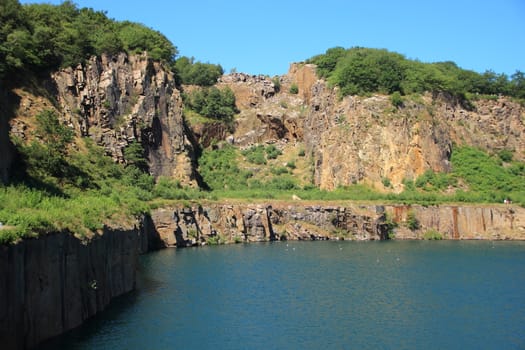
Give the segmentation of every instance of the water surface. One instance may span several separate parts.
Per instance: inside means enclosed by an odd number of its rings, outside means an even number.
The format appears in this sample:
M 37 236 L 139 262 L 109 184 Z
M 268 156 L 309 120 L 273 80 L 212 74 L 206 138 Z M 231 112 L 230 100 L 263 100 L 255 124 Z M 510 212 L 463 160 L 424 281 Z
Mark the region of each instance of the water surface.
M 87 322 L 84 326 L 46 344 L 43 348 L 100 349 L 525 349 L 525 242 L 419 241 L 395 242 L 287 242 L 176 249 L 167 249 L 141 257 L 138 287 L 136 291 L 117 299 L 107 311 Z

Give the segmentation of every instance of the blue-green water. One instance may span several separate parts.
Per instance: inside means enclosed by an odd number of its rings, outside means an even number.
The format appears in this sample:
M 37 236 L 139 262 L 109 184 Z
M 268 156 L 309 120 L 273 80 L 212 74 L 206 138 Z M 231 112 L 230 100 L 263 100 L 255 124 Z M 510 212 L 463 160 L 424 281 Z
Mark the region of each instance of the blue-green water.
M 223 246 L 164 250 L 141 257 L 138 290 L 116 300 L 108 310 L 67 335 L 46 344 L 46 348 L 99 349 L 516 349 L 525 349 L 525 242 L 415 242 L 297 242 Z

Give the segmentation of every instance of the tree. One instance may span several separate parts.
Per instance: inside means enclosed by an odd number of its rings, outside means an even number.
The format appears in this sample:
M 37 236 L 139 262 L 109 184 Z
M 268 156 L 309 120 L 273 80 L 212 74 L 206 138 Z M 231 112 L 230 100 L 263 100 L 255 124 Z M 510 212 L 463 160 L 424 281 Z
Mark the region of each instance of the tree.
M 174 66 L 180 81 L 180 83 L 189 85 L 210 86 L 214 85 L 218 79 L 224 72 L 222 66 L 208 63 L 195 62 L 194 58 L 189 58 L 184 56 L 177 59 Z
M 135 167 L 143 172 L 147 171 L 148 167 L 147 162 L 145 158 L 145 153 L 141 143 L 136 141 L 129 144 L 124 150 L 124 157 L 127 165 Z
M 186 103 L 188 107 L 203 116 L 214 119 L 230 122 L 235 114 L 238 113 L 235 103 L 235 96 L 233 92 L 230 88 L 219 89 L 215 87 L 209 87 L 196 90 L 186 96 Z
M 525 98 L 525 74 L 522 72 L 518 70 L 511 76 L 510 89 L 512 95 L 519 98 Z

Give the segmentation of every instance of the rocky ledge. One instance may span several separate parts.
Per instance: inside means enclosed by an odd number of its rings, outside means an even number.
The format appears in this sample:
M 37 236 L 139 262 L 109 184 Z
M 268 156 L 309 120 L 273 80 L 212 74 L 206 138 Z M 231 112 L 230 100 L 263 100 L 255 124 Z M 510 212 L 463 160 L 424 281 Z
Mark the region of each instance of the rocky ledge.
M 156 236 L 160 237 L 162 246 L 176 246 L 180 247 L 204 244 L 211 242 L 215 243 L 268 241 L 277 240 L 383 240 L 395 237 L 397 239 L 424 239 L 430 231 L 444 239 L 525 239 L 525 208 L 507 205 L 479 206 L 436 205 L 432 206 L 339 204 L 335 205 L 299 204 L 275 204 L 212 204 L 163 208 L 153 211 L 152 218 L 155 224 Z

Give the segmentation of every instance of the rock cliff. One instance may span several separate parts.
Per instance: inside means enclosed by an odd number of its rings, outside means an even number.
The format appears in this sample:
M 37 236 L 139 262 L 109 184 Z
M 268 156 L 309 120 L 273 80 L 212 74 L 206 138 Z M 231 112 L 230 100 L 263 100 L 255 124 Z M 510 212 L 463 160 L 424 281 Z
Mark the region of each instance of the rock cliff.
M 334 239 L 357 240 L 383 240 L 393 237 L 400 239 L 424 239 L 426 233 L 432 230 L 440 234 L 443 239 L 525 239 L 525 209 L 511 206 L 454 206 L 450 205 L 434 206 L 375 205 L 335 204 L 271 204 L 213 204 L 164 208 L 155 210 L 152 214 L 152 220 L 164 246 L 177 246 L 181 247 L 201 244 L 205 242 L 251 242 L 281 240 L 319 240 Z M 408 224 L 409 216 L 418 223 L 412 227 Z
M 59 104 L 63 112 L 65 122 L 77 130 L 78 134 L 90 137 L 105 148 L 107 153 L 116 161 L 125 162 L 123 151 L 128 144 L 134 141 L 140 142 L 145 150 L 151 173 L 155 176 L 165 176 L 177 179 L 183 184 L 197 186 L 194 163 L 194 151 L 185 129 L 182 114 L 182 99 L 171 72 L 145 55 L 129 56 L 123 53 L 116 56 L 93 57 L 85 65 L 64 69 L 53 75 L 53 80 L 56 84 Z
M 429 169 L 438 172 L 450 171 L 450 160 L 453 145 L 472 145 L 493 153 L 505 149 L 514 151 L 515 160 L 525 160 L 525 107 L 502 96 L 491 100 L 480 99 L 467 106 L 448 96 L 441 94 L 405 97 L 402 105 L 396 108 L 385 95 L 339 97 L 337 88 L 331 87 L 323 80 L 317 78 L 314 64 L 292 64 L 287 75 L 271 79 L 259 76 L 248 76 L 236 73 L 222 77 L 219 86 L 229 86 L 236 93 L 237 105 L 241 112 L 236 121 L 236 129 L 232 137 L 240 147 L 257 143 L 269 143 L 284 139 L 290 147 L 304 147 L 310 160 L 313 184 L 323 189 L 329 190 L 357 183 L 367 183 L 381 190 L 389 190 L 381 184 L 385 178 L 392 184 L 394 191 L 401 191 L 403 179 L 414 179 Z M 295 95 L 289 91 L 293 83 L 299 88 Z M 280 92 L 275 87 L 276 80 L 280 86 Z
M 42 236 L 36 239 L 28 239 L 12 245 L 0 245 L 0 339 L 3 349 L 20 349 L 32 347 L 45 339 L 61 334 L 70 329 L 77 327 L 86 319 L 103 310 L 113 298 L 134 289 L 138 254 L 152 249 L 155 244 L 155 232 L 149 218 L 145 218 L 134 227 L 126 228 L 107 228 L 88 242 L 81 241 L 68 233 L 58 233 Z

